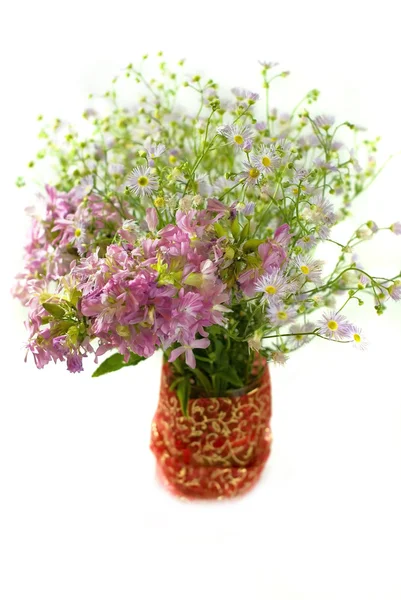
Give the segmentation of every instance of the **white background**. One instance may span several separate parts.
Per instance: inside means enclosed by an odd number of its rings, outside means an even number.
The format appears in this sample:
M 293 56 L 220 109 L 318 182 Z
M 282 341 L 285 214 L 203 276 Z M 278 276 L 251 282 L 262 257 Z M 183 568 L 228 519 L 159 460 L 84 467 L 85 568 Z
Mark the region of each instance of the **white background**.
M 0 592 L 1 600 L 217 599 L 290 600 L 399 600 L 401 596 L 401 395 L 400 388 L 401 304 L 392 304 L 380 319 L 368 304 L 347 314 L 365 328 L 372 344 L 364 355 L 335 344 L 313 343 L 293 357 L 285 368 L 273 367 L 273 452 L 258 488 L 238 502 L 184 503 L 169 496 L 154 479 L 154 459 L 148 448 L 150 424 L 157 402 L 160 357 L 100 380 L 90 380 L 91 365 L 82 375 L 69 375 L 62 365 L 39 371 L 23 361 L 24 313 L 8 292 L 20 262 L 24 231 L 23 211 L 36 189 L 18 191 L 13 184 L 37 149 L 35 117 L 41 112 L 50 117 L 81 114 L 88 92 L 102 92 L 120 69 L 143 54 L 163 49 L 173 61 L 186 55 L 189 72 L 203 71 L 228 86 L 241 85 L 258 90 L 258 59 L 277 60 L 294 74 L 277 85 L 277 98 L 287 109 L 313 86 L 323 91 L 319 109 L 368 126 L 370 135 L 383 137 L 381 159 L 401 149 L 399 70 L 400 43 L 399 21 L 394 2 L 217 2 L 165 1 L 141 2 L 12 2 L 2 7 L 1 58 L 1 211 Z M 372 218 L 384 227 L 401 218 L 400 156 L 393 161 L 356 207 L 354 225 Z M 386 233 L 367 245 L 366 262 L 374 275 L 395 274 L 401 266 L 401 239 Z

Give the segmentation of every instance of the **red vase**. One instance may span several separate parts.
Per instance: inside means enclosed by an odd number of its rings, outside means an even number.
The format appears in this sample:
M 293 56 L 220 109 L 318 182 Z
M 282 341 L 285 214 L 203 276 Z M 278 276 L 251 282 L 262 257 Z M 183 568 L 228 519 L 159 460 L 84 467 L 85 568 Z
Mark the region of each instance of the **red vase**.
M 176 393 L 169 389 L 173 378 L 169 363 L 163 363 L 159 403 L 152 423 L 151 448 L 156 457 L 159 476 L 168 489 L 176 495 L 187 498 L 219 499 L 233 497 L 249 490 L 257 481 L 270 454 L 271 440 L 270 422 L 271 414 L 271 384 L 267 363 L 262 361 L 263 372 L 255 387 L 245 393 L 224 397 L 191 398 L 188 403 L 188 416 L 184 417 Z

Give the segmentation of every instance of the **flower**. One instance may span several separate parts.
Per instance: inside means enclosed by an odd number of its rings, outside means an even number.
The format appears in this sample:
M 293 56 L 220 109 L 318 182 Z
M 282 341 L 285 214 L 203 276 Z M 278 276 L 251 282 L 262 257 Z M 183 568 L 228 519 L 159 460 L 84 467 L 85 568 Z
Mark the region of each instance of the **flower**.
M 297 256 L 294 262 L 297 270 L 304 276 L 307 281 L 313 282 L 317 284 L 321 283 L 322 270 L 324 262 L 320 260 L 315 260 L 308 256 Z
M 312 249 L 317 244 L 317 240 L 313 234 L 309 235 L 306 235 L 299 239 L 297 241 L 296 245 L 307 251 Z
M 186 363 L 191 369 L 195 369 L 196 365 L 196 361 L 193 349 L 207 348 L 210 344 L 210 340 L 204 338 L 195 340 L 191 344 L 187 344 L 173 350 L 170 355 L 169 362 L 174 362 L 181 354 L 185 353 L 185 359 Z
M 246 90 L 243 88 L 236 87 L 231 89 L 231 92 L 236 96 L 237 100 L 242 101 L 247 100 L 249 104 L 254 104 L 259 98 L 259 94 Z
M 133 169 L 130 175 L 127 180 L 127 184 L 130 190 L 135 194 L 141 197 L 150 196 L 158 187 L 158 180 L 156 176 L 152 174 L 150 168 L 142 166 Z
M 279 63 L 278 62 L 274 62 L 262 61 L 258 60 L 259 64 L 266 69 L 270 69 L 276 66 L 278 66 Z
M 273 145 L 269 149 L 266 145 L 262 145 L 257 153 L 251 155 L 251 160 L 252 164 L 256 166 L 261 172 L 265 173 L 269 173 L 279 166 L 281 161 L 279 157 L 275 154 Z
M 401 280 L 395 280 L 394 283 L 387 288 L 387 291 L 389 295 L 393 300 L 397 301 L 401 300 Z
M 342 340 L 345 338 L 349 338 L 351 329 L 351 325 L 348 321 L 344 316 L 333 311 L 329 312 L 331 313 L 324 314 L 322 318 L 318 321 L 319 329 L 319 333 L 323 336 L 335 340 Z
M 147 154 L 150 159 L 158 158 L 159 157 L 165 152 L 166 148 L 164 144 L 150 144 L 145 146 L 147 153 Z
M 236 150 L 245 150 L 250 149 L 252 144 L 253 132 L 248 126 L 227 125 L 217 128 L 217 133 L 224 137 L 226 137 L 231 145 L 233 145 Z
M 292 341 L 296 349 L 303 345 L 313 340 L 313 335 L 306 335 L 308 334 L 312 334 L 316 327 L 311 323 L 307 322 L 303 324 L 295 324 L 291 326 L 289 331 L 295 336 Z
M 251 186 L 252 186 L 256 185 L 261 175 L 261 173 L 259 169 L 250 165 L 249 164 L 244 162 L 243 164 L 246 170 L 241 173 L 240 177 L 245 178 L 246 183 Z
M 274 364 L 282 366 L 286 363 L 288 359 L 288 354 L 287 356 L 284 352 L 278 351 L 276 351 L 271 354 L 271 358 Z
M 283 298 L 287 296 L 294 291 L 294 284 L 288 281 L 279 270 L 275 270 L 270 273 L 260 278 L 257 283 L 255 289 L 259 292 L 263 292 L 266 300 L 270 302 Z
M 316 117 L 315 118 L 315 122 L 318 127 L 327 130 L 334 124 L 335 120 L 336 119 L 332 116 L 324 115 L 320 115 Z
M 78 201 L 82 199 L 90 194 L 93 188 L 94 182 L 93 176 L 89 175 L 82 179 L 80 183 L 75 189 L 74 193 L 75 197 Z
M 267 311 L 268 316 L 271 323 L 276 326 L 280 326 L 288 324 L 294 321 L 297 315 L 297 312 L 295 308 L 291 306 L 285 306 L 281 302 L 276 304 L 272 304 Z
M 395 222 L 390 226 L 390 230 L 397 235 L 401 235 L 401 222 Z
M 350 339 L 353 341 L 353 346 L 358 349 L 364 351 L 362 350 L 366 350 L 368 343 L 360 327 L 355 326 L 351 326 L 349 332 Z

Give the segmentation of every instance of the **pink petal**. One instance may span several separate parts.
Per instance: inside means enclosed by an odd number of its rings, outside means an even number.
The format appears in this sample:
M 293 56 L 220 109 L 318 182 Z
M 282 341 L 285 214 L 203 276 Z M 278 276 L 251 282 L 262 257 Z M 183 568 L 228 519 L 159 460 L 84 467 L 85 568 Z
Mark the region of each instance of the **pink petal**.
M 196 366 L 196 362 L 194 354 L 191 348 L 187 348 L 185 351 L 185 355 L 186 363 L 190 368 L 194 369 Z
M 177 358 L 179 356 L 186 351 L 185 347 L 182 346 L 178 348 L 173 350 L 171 353 L 169 360 L 169 362 L 174 362 Z
M 191 347 L 194 348 L 205 348 L 209 346 L 210 344 L 210 340 L 208 339 L 202 338 L 204 339 L 197 339 L 192 342 Z

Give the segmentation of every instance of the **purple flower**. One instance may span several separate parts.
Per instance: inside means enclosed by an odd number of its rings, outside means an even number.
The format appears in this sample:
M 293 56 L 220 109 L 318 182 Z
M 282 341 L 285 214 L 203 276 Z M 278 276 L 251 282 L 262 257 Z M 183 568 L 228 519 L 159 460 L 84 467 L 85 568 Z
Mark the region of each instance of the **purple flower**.
M 185 353 L 185 359 L 186 363 L 190 368 L 195 369 L 196 363 L 195 356 L 192 349 L 207 348 L 210 344 L 210 340 L 204 338 L 202 339 L 197 339 L 193 340 L 190 344 L 184 345 L 180 347 L 173 350 L 170 355 L 169 362 L 174 362 L 181 354 Z
M 253 133 L 251 129 L 247 126 L 229 125 L 217 127 L 217 133 L 224 137 L 226 137 L 231 145 L 233 145 L 236 150 L 245 150 L 249 149 L 252 143 Z
M 347 319 L 342 315 L 334 311 L 330 311 L 332 312 L 323 315 L 321 321 L 320 319 L 318 323 L 319 327 L 319 333 L 323 336 L 335 340 L 340 340 L 350 337 L 351 325 Z
M 315 118 L 315 122 L 318 127 L 327 130 L 334 124 L 335 120 L 336 119 L 332 116 L 324 115 L 320 115 Z
M 76 199 L 81 201 L 84 197 L 89 196 L 93 188 L 94 182 L 93 176 L 90 175 L 83 178 L 78 186 L 75 188 L 74 193 Z
M 256 291 L 264 293 L 265 299 L 271 302 L 275 302 L 287 296 L 294 291 L 294 284 L 289 282 L 284 276 L 284 275 L 277 270 L 273 270 L 272 272 L 260 278 L 255 287 Z
M 112 163 L 108 165 L 108 170 L 111 175 L 123 175 L 125 171 L 125 169 L 124 165 L 117 163 Z
M 295 324 L 290 327 L 290 333 L 294 334 L 293 342 L 296 349 L 303 345 L 311 341 L 314 336 L 312 335 L 304 335 L 308 333 L 312 333 L 315 329 L 315 325 L 308 322 L 304 324 Z
M 242 214 L 247 217 L 251 216 L 254 214 L 255 208 L 255 202 L 247 202 L 244 207 L 242 211 Z
M 275 169 L 280 166 L 281 161 L 279 156 L 275 152 L 273 146 L 269 147 L 262 145 L 257 153 L 252 154 L 251 158 L 252 164 L 254 164 L 261 172 L 268 173 L 272 172 Z
M 267 314 L 272 325 L 279 327 L 293 322 L 297 315 L 297 312 L 295 308 L 291 306 L 284 306 L 284 304 L 280 302 L 281 303 L 273 304 L 267 309 Z
M 164 152 L 165 152 L 166 148 L 164 144 L 151 144 L 149 145 L 145 145 L 146 151 L 148 155 L 148 158 L 152 159 L 160 157 Z
M 401 300 L 401 282 L 400 280 L 396 280 L 391 286 L 387 288 L 389 295 L 393 300 L 397 301 Z
M 401 235 L 401 222 L 395 222 L 390 226 L 390 230 L 395 234 L 397 235 Z
M 250 186 L 252 186 L 256 185 L 261 175 L 261 173 L 259 169 L 255 167 L 254 167 L 248 163 L 244 162 L 243 164 L 245 168 L 245 169 L 240 175 L 240 179 L 245 178 L 245 182 Z
M 243 88 L 236 87 L 231 89 L 231 92 L 236 96 L 237 100 L 242 101 L 247 100 L 249 104 L 252 104 L 256 102 L 259 98 L 259 94 L 255 93 L 254 93 Z
M 313 283 L 319 284 L 321 283 L 322 267 L 323 269 L 324 262 L 320 260 L 315 260 L 310 257 L 306 256 L 297 256 L 294 262 L 296 269 L 305 277 L 306 281 L 315 282 Z
M 350 338 L 353 342 L 353 346 L 358 349 L 363 351 L 367 349 L 368 344 L 367 340 L 362 331 L 361 328 L 353 325 L 350 328 L 349 334 Z

